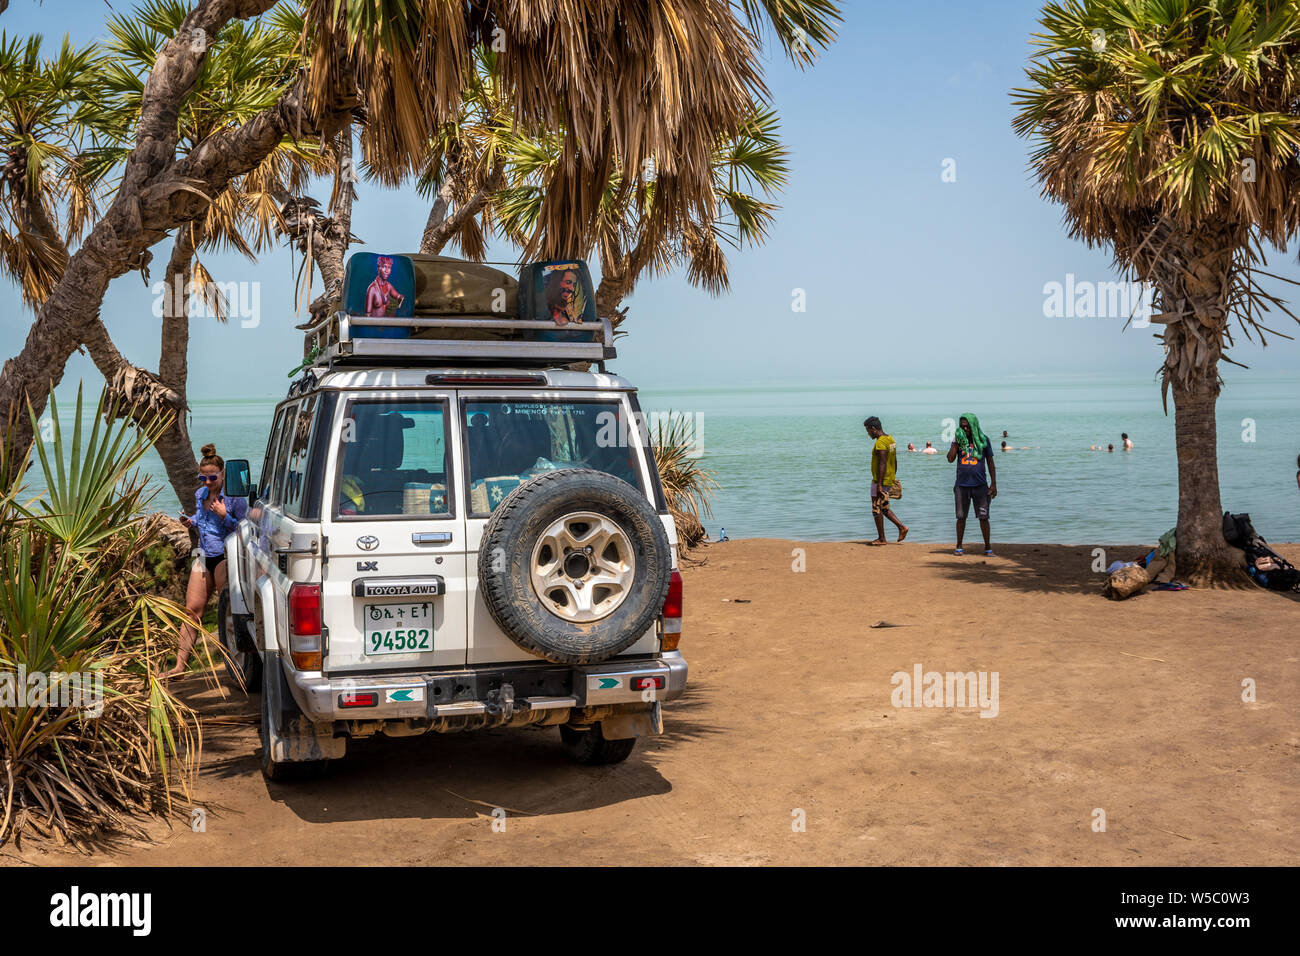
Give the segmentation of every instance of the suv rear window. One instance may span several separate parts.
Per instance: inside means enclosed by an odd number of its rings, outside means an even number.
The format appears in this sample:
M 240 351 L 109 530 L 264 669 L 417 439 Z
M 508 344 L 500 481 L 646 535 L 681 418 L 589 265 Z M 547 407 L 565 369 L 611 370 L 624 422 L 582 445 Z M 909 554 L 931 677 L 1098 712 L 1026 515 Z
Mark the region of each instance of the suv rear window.
M 448 417 L 445 400 L 356 400 L 349 404 L 342 425 L 338 479 L 335 495 L 335 513 L 340 517 L 449 516 L 451 497 L 447 473 Z
M 630 423 L 623 404 L 617 400 L 532 401 L 528 400 L 462 400 L 461 406 L 469 473 L 468 492 L 470 515 L 487 516 L 518 484 L 544 471 L 565 468 L 592 468 L 616 476 L 644 492 L 635 451 L 640 438 L 634 425 Z

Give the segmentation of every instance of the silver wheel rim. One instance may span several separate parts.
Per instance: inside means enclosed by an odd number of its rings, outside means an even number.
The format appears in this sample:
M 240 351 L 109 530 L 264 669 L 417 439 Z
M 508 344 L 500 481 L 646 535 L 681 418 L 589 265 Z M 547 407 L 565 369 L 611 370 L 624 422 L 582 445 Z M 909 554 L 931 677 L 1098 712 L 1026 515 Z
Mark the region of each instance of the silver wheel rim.
M 588 512 L 575 512 L 557 519 L 541 534 L 533 550 L 530 566 L 530 577 L 535 593 L 547 609 L 563 620 L 574 623 L 588 623 L 608 617 L 623 603 L 631 589 L 635 570 L 635 560 L 630 540 L 622 528 L 605 516 Z

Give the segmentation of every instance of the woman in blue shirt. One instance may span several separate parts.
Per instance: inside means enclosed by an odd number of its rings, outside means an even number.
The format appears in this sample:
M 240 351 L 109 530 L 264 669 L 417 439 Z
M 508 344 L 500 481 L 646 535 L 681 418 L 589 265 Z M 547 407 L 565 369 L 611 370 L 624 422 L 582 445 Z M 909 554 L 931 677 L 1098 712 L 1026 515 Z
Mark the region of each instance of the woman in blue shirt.
M 217 455 L 213 443 L 203 446 L 197 479 L 200 483 L 195 494 L 195 514 L 191 517 L 182 513 L 180 517 L 185 524 L 199 531 L 199 559 L 194 562 L 187 588 L 186 606 L 195 624 L 183 627 L 175 666 L 161 676 L 165 678 L 183 674 L 198 634 L 197 629 L 204 610 L 212 595 L 225 587 L 227 573 L 224 538 L 236 530 L 239 522 L 248 513 L 245 499 L 228 497 L 223 494 L 224 476 L 224 460 Z

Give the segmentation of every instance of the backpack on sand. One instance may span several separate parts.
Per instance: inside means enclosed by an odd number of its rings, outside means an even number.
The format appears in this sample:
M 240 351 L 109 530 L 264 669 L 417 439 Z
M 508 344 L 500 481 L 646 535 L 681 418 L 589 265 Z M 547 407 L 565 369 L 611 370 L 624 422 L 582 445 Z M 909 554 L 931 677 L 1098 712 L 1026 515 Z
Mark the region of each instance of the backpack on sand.
M 1271 590 L 1288 591 L 1300 587 L 1300 572 L 1283 557 L 1268 546 L 1266 541 L 1256 532 L 1251 523 L 1249 513 L 1231 514 L 1225 512 L 1223 528 L 1225 538 L 1230 545 L 1240 548 L 1246 555 L 1247 571 L 1258 585 Z

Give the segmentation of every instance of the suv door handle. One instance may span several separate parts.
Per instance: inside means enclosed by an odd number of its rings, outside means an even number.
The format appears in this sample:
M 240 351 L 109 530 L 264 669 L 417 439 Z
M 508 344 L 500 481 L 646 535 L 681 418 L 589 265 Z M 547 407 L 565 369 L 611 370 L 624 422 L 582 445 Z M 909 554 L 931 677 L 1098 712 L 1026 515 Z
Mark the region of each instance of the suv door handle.
M 283 555 L 296 554 L 310 554 L 314 555 L 318 553 L 318 543 L 314 538 L 309 548 L 272 548 L 275 553 Z
M 417 545 L 422 544 L 434 544 L 449 543 L 452 539 L 452 534 L 449 532 L 414 532 L 411 536 L 412 543 Z

